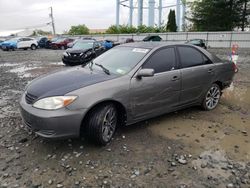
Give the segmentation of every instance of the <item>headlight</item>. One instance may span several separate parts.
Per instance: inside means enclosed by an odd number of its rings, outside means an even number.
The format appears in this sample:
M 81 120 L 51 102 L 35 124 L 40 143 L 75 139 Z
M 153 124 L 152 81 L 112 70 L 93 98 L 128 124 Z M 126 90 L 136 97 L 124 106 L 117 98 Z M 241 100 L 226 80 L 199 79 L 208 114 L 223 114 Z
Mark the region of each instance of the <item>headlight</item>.
M 73 102 L 77 97 L 78 96 L 57 96 L 53 97 L 49 97 L 45 98 L 39 100 L 33 104 L 33 107 L 41 109 L 50 110 L 55 110 L 60 108 L 65 107 Z
M 68 56 L 68 53 L 66 52 L 63 53 L 64 56 Z
M 85 55 L 85 57 L 89 56 L 93 53 L 89 51 L 88 51 Z

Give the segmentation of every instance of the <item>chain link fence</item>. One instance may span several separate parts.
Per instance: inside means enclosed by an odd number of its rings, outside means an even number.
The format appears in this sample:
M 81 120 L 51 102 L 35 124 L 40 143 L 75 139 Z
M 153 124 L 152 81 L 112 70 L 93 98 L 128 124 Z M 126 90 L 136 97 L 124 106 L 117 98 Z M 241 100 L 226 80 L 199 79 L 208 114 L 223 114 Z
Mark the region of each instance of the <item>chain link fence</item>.
M 97 34 L 82 36 L 80 37 L 90 37 L 94 38 L 98 40 L 104 40 L 104 39 L 116 41 L 123 41 L 128 38 L 133 38 L 135 42 L 136 41 L 142 41 L 142 39 L 149 35 L 158 35 L 165 41 L 170 44 L 180 44 L 192 39 L 201 39 L 205 40 L 208 47 L 213 48 L 230 48 L 233 44 L 237 44 L 241 48 L 250 48 L 250 32 L 175 32 L 171 33 L 169 32 L 167 33 L 154 33 L 132 34 L 105 34 L 95 35 Z

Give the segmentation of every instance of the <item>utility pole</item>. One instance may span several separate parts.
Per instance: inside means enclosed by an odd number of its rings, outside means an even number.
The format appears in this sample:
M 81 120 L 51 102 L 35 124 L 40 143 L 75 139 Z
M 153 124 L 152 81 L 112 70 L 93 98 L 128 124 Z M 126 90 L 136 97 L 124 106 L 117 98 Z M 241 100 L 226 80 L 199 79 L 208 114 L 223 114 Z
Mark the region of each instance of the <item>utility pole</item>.
M 51 19 L 51 22 L 53 31 L 53 35 L 57 34 L 56 33 L 55 30 L 55 26 L 53 14 L 53 10 L 51 6 L 50 8 L 50 15 L 49 15 Z

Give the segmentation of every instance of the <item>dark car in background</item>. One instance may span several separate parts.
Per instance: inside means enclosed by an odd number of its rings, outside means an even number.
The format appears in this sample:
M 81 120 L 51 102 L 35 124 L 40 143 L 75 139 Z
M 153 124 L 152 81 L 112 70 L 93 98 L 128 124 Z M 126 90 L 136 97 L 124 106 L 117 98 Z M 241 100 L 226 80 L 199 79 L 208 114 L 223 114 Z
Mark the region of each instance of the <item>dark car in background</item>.
M 130 125 L 143 120 L 192 106 L 199 105 L 205 110 L 212 110 L 216 108 L 218 104 L 223 90 L 232 83 L 235 69 L 234 62 L 223 61 L 201 48 L 191 45 L 170 45 L 160 42 L 140 43 L 129 43 L 115 47 L 96 58 L 87 65 L 83 67 L 79 66 L 47 75 L 36 79 L 27 86 L 20 100 L 21 114 L 25 125 L 40 136 L 48 138 L 61 138 L 85 136 L 97 143 L 104 145 L 111 141 L 114 134 L 118 126 Z
M 205 40 L 201 39 L 192 39 L 188 41 L 187 40 L 186 44 L 189 44 L 201 47 L 205 49 L 207 49 L 206 43 Z
M 96 39 L 89 37 L 78 37 L 80 38 L 76 38 L 74 41 L 67 44 L 67 48 L 72 48 L 75 43 L 80 40 L 92 40 L 96 41 Z
M 146 37 L 142 40 L 145 42 L 154 41 L 162 41 L 162 38 L 160 36 L 156 35 L 150 35 Z
M 59 39 L 61 38 L 58 37 L 54 37 L 50 39 L 48 37 L 48 39 L 45 46 L 47 46 L 44 48 L 51 49 L 51 43 L 55 42 Z
M 73 47 L 68 49 L 63 53 L 63 57 L 62 60 L 65 65 L 72 65 L 70 66 L 76 65 L 85 64 L 101 54 L 106 51 L 105 47 L 102 46 L 101 42 L 100 42 L 93 40 L 78 40 L 73 46 Z
M 47 37 L 38 37 L 37 39 L 38 47 L 41 48 L 49 48 L 49 42 L 47 41 L 49 41 Z
M 70 38 L 61 38 L 57 39 L 55 42 L 51 42 L 51 43 L 50 45 L 52 49 L 60 49 L 62 50 L 67 49 L 67 44 L 72 42 L 76 39 Z

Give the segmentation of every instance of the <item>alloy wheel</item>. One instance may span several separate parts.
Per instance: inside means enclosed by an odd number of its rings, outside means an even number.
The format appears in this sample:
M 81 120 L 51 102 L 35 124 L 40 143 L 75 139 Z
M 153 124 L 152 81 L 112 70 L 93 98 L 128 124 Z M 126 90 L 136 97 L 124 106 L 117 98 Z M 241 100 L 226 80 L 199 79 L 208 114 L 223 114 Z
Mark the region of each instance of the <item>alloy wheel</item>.
M 207 93 L 205 102 L 208 109 L 210 110 L 214 109 L 217 105 L 219 101 L 221 93 L 220 94 L 220 89 L 216 86 L 212 86 Z
M 114 108 L 110 108 L 106 113 L 103 120 L 102 127 L 102 136 L 104 141 L 107 142 L 111 139 L 115 131 L 116 126 L 117 122 L 117 117 L 116 110 Z

